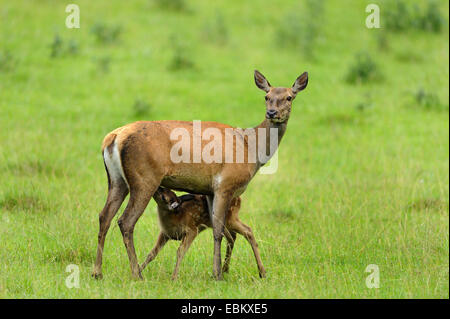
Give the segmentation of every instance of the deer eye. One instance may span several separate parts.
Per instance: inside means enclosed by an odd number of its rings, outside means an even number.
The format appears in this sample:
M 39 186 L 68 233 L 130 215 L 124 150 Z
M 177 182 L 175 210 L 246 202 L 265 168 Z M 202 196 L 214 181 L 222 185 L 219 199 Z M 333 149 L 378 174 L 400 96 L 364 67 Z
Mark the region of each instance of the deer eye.
M 268 101 L 269 97 L 267 96 L 265 96 L 265 100 Z
M 292 96 L 288 96 L 287 99 L 289 101 L 293 100 L 292 99 Z

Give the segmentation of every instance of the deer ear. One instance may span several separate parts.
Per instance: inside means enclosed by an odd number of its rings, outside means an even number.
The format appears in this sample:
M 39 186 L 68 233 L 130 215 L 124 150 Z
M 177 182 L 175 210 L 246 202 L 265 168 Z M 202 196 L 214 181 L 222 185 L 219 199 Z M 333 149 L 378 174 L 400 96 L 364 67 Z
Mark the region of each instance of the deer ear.
M 255 70 L 254 73 L 254 78 L 256 86 L 262 90 L 268 93 L 271 87 L 270 83 L 267 80 L 259 71 Z
M 292 91 L 295 95 L 296 94 L 306 88 L 306 87 L 308 83 L 308 74 L 309 73 L 305 72 L 297 78 L 292 87 Z

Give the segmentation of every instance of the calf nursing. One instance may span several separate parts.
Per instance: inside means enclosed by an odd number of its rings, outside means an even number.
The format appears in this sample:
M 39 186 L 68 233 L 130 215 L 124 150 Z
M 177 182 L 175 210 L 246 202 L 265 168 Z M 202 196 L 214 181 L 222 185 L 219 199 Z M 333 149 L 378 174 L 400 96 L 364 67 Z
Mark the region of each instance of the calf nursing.
M 147 257 L 145 261 L 140 267 L 141 271 L 153 260 L 164 246 L 170 239 L 177 240 L 182 240 L 177 252 L 176 265 L 172 277 L 174 280 L 177 276 L 181 262 L 185 254 L 196 237 L 200 232 L 207 228 L 212 228 L 211 217 L 205 195 L 193 195 L 189 194 L 178 197 L 171 190 L 159 187 L 153 196 L 158 206 L 158 214 L 161 230 L 156 243 L 154 247 Z M 257 243 L 250 227 L 241 222 L 238 215 L 241 204 L 240 196 L 232 199 L 226 217 L 224 234 L 227 240 L 227 249 L 225 261 L 222 270 L 224 272 L 228 272 L 232 252 L 236 238 L 236 234 L 240 234 L 245 237 L 252 247 L 258 267 L 260 278 L 265 277 L 265 270 L 262 263 Z
M 264 163 L 258 159 L 254 162 L 202 162 L 198 163 L 175 162 L 171 160 L 171 151 L 177 142 L 170 138 L 173 130 L 182 128 L 193 138 L 193 122 L 173 121 L 140 121 L 123 126 L 106 135 L 102 145 L 102 152 L 107 173 L 109 190 L 105 205 L 99 216 L 99 226 L 97 256 L 92 276 L 98 278 L 102 277 L 102 257 L 105 238 L 111 222 L 128 193 L 130 194 L 128 203 L 123 214 L 118 221 L 128 256 L 133 277 L 142 278 L 135 250 L 133 233 L 135 225 L 159 186 L 191 193 L 206 195 L 212 212 L 212 222 L 214 242 L 213 272 L 217 280 L 222 278 L 221 256 L 220 249 L 223 236 L 226 215 L 232 200 L 242 194 L 250 181 Z M 254 77 L 257 87 L 264 91 L 266 108 L 264 119 L 255 129 L 257 139 L 259 134 L 266 134 L 265 144 L 256 146 L 256 152 L 266 154 L 271 150 L 270 131 L 275 130 L 278 134 L 277 147 L 285 133 L 293 101 L 299 92 L 307 86 L 309 76 L 306 72 L 297 78 L 291 88 L 273 87 L 260 72 L 255 70 Z M 228 125 L 214 122 L 202 122 L 202 134 L 209 129 L 214 129 L 224 139 L 228 133 L 226 129 L 232 127 Z M 239 135 L 233 141 L 233 151 L 238 147 L 243 148 L 246 155 L 250 151 L 247 137 Z M 215 140 L 214 148 L 225 153 L 225 142 Z M 202 139 L 202 148 L 208 143 Z M 190 147 L 190 159 L 194 148 Z

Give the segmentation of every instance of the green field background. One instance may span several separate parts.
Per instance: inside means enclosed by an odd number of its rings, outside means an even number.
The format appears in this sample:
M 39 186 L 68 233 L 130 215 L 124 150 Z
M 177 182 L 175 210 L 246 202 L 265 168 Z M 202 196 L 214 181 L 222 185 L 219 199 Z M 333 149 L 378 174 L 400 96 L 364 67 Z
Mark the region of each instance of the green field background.
M 81 9 L 81 29 L 66 29 L 66 1 L 0 1 L 0 298 L 449 298 L 449 62 L 448 1 L 258 1 L 75 1 Z M 132 281 L 127 255 L 117 223 L 125 204 L 116 216 L 106 239 L 102 281 L 90 278 L 97 245 L 98 215 L 106 200 L 107 184 L 100 148 L 105 133 L 134 120 L 212 120 L 240 127 L 256 126 L 264 119 L 264 93 L 254 86 L 253 69 L 259 69 L 274 86 L 290 86 L 301 72 L 309 71 L 309 86 L 295 99 L 287 131 L 279 150 L 279 168 L 275 175 L 257 175 L 244 193 L 240 218 L 254 229 L 268 277 L 259 279 L 251 248 L 241 236 L 237 239 L 229 273 L 220 283 L 212 280 L 213 232 L 205 231 L 196 240 L 184 259 L 177 282 L 170 281 L 178 242 L 171 242 L 143 272 L 144 281 Z M 152 201 L 134 229 L 138 259 L 142 262 L 156 240 L 159 229 L 155 205 Z M 381 29 L 367 29 L 365 6 L 373 2 L 381 8 Z M 367 265 L 376 263 L 380 271 L 380 288 L 366 288 Z M 80 266 L 80 288 L 66 288 L 67 266 L 73 264 Z M 419 17 L 437 23 L 438 28 L 421 24 Z

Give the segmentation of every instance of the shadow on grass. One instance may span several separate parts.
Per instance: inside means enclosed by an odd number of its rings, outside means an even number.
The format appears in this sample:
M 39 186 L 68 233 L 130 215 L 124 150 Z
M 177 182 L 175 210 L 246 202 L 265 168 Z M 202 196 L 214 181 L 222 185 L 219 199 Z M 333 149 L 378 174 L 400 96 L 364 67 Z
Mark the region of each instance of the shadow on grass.
M 44 262 L 59 263 L 66 265 L 70 264 L 85 265 L 91 265 L 94 261 L 95 257 L 94 254 L 94 250 L 91 249 L 89 250 L 85 248 L 76 248 L 74 249 L 70 248 L 59 251 L 51 252 L 46 252 L 43 257 Z
M 357 120 L 354 114 L 332 114 L 326 116 L 322 118 L 318 121 L 318 124 L 323 125 L 329 126 L 346 125 L 352 125 L 357 123 Z
M 30 212 L 47 211 L 49 207 L 40 197 L 34 194 L 22 193 L 6 193 L 0 200 L 0 208 L 10 211 L 16 211 L 18 210 Z
M 59 177 L 64 175 L 64 169 L 57 164 L 53 163 L 49 163 L 41 159 L 35 160 L 29 160 L 16 163 L 17 162 L 11 162 L 4 165 L 3 170 L 11 172 L 14 175 L 30 176 L 35 175 L 41 175 L 54 176 Z
M 304 209 L 300 207 L 298 210 L 296 210 L 292 208 L 288 208 L 274 209 L 268 212 L 267 216 L 273 219 L 275 219 L 279 221 L 291 221 L 298 220 L 301 212 Z
M 449 209 L 449 203 L 446 201 L 440 199 L 432 198 L 427 198 L 425 199 L 420 199 L 415 201 L 407 206 L 407 211 L 448 211 Z

